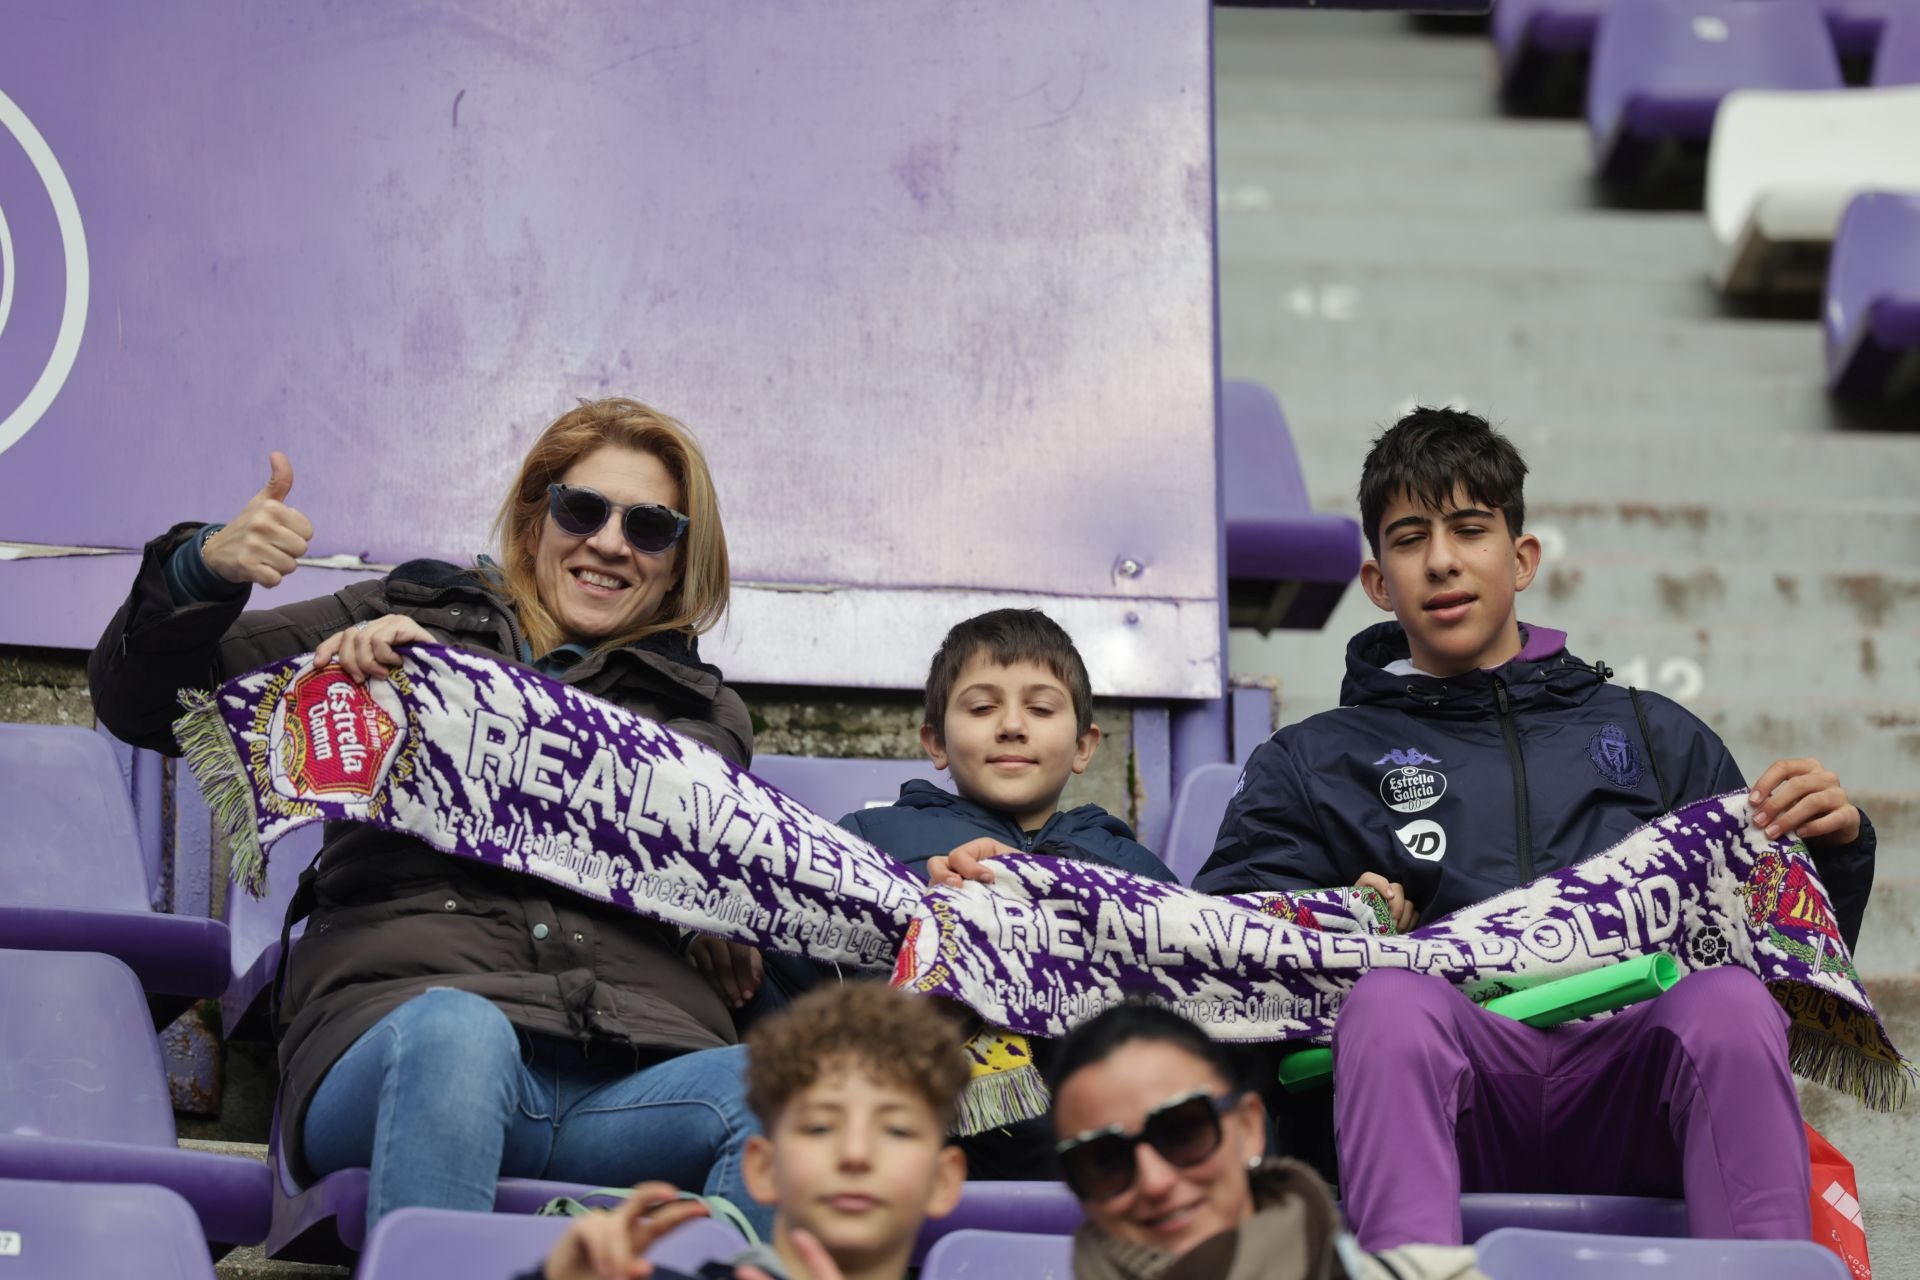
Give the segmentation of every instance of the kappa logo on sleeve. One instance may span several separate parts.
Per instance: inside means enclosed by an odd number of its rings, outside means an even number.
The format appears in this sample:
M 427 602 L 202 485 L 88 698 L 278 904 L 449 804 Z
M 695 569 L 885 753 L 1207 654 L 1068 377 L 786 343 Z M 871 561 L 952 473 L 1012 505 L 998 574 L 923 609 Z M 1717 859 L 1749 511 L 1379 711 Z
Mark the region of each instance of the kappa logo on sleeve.
M 1445 794 L 1447 779 L 1443 773 L 1424 767 L 1443 763 L 1440 759 L 1426 754 L 1416 748 L 1396 749 L 1390 751 L 1374 762 L 1375 766 L 1396 765 L 1382 777 L 1379 788 L 1382 799 L 1394 811 L 1404 813 L 1420 812 L 1434 805 Z
M 1417 859 L 1428 861 L 1439 861 L 1444 857 L 1447 847 L 1447 837 L 1444 829 L 1436 820 L 1420 819 L 1399 828 L 1395 832 L 1398 840 L 1409 855 Z

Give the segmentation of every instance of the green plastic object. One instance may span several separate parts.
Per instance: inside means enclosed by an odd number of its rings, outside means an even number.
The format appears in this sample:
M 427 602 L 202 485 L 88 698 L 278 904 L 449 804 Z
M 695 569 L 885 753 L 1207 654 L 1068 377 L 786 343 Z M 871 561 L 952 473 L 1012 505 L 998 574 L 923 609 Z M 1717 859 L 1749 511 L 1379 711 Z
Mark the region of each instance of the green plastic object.
M 1679 968 L 1670 954 L 1656 953 L 1519 990 L 1490 1000 L 1483 1006 L 1487 1011 L 1537 1027 L 1546 1027 L 1625 1007 L 1658 996 L 1679 981 Z M 1333 1056 L 1330 1048 L 1314 1047 L 1294 1052 L 1280 1062 L 1279 1081 L 1290 1092 L 1302 1092 L 1329 1082 L 1333 1072 Z

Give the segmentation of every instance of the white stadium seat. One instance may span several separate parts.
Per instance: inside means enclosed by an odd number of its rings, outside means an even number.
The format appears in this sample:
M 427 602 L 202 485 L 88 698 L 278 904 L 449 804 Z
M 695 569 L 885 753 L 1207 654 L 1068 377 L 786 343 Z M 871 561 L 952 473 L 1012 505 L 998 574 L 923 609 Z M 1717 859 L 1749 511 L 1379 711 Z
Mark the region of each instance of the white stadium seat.
M 1737 91 L 1723 99 L 1714 125 L 1707 174 L 1706 214 L 1715 253 L 1711 273 L 1718 288 L 1729 294 L 1819 292 L 1824 278 L 1827 250 L 1847 202 L 1862 190 L 1920 190 L 1920 87 L 1890 87 L 1823 92 Z

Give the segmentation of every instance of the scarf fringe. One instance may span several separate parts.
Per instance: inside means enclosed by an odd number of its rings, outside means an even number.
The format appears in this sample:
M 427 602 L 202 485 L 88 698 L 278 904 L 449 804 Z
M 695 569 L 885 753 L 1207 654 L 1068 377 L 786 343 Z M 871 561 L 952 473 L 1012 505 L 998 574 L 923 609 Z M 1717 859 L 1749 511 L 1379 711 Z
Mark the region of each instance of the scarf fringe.
M 1893 1062 L 1880 1059 L 1811 1028 L 1795 1025 L 1789 1031 L 1790 1067 L 1795 1074 L 1814 1083 L 1849 1094 L 1870 1109 L 1891 1113 L 1904 1105 L 1915 1080 L 1915 1067 L 1905 1057 Z
M 954 1134 L 964 1137 L 1046 1116 L 1050 1107 L 1050 1098 L 1039 1070 L 1030 1063 L 1015 1068 L 976 1076 L 970 1080 L 960 1099 L 953 1128 Z
M 213 692 L 187 689 L 178 695 L 184 714 L 173 722 L 173 731 L 208 806 L 215 831 L 228 844 L 230 875 L 242 884 L 257 900 L 267 895 L 265 859 L 247 768 L 223 721 Z

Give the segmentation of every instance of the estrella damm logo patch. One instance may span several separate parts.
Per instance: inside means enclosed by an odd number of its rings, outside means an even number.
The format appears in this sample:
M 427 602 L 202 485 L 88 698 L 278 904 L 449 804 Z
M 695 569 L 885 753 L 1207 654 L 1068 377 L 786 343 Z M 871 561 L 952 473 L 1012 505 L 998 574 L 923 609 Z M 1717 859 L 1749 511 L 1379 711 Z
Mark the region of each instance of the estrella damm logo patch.
M 293 680 L 283 695 L 273 732 L 275 789 L 300 799 L 370 797 L 403 738 L 398 719 L 379 703 L 371 687 L 358 684 L 336 664 L 307 670 Z

